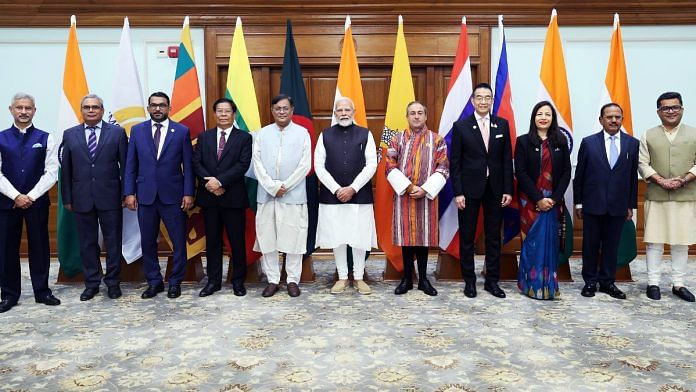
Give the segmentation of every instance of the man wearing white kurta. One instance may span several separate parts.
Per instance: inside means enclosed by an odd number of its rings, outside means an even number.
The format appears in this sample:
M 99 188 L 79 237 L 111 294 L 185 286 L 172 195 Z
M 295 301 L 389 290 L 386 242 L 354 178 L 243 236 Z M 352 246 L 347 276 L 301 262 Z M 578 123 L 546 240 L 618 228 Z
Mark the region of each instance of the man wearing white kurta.
M 354 104 L 349 98 L 341 98 L 335 102 L 334 113 L 337 123 L 323 131 L 318 140 L 314 155 L 315 171 L 321 183 L 319 198 L 319 212 L 317 234 L 317 246 L 333 249 L 339 279 L 331 289 L 332 294 L 342 293 L 348 285 L 348 265 L 347 252 L 350 245 L 353 258 L 353 278 L 356 289 L 362 294 L 371 294 L 371 289 L 363 280 L 366 252 L 377 245 L 373 206 L 372 188 L 370 181 L 377 168 L 376 149 L 373 138 L 368 129 L 354 124 Z
M 646 294 L 650 299 L 657 300 L 661 298 L 659 286 L 661 271 L 661 264 L 665 242 L 670 244 L 672 263 L 672 293 L 685 301 L 695 302 L 694 296 L 685 286 L 685 279 L 689 245 L 696 243 L 696 230 L 684 228 L 696 220 L 696 128 L 680 123 L 684 112 L 681 94 L 674 92 L 666 92 L 657 99 L 657 112 L 662 124 L 646 131 L 641 138 L 639 156 L 639 172 L 648 183 L 645 204 L 645 234 L 648 283 Z
M 258 181 L 256 223 L 256 232 L 257 236 L 254 249 L 262 253 L 262 268 L 267 277 L 268 283 L 262 294 L 266 298 L 278 292 L 280 277 L 279 252 L 286 253 L 285 266 L 287 277 L 287 288 L 289 296 L 296 297 L 300 295 L 299 284 L 302 266 L 302 256 L 306 250 L 308 222 L 307 201 L 305 178 L 311 167 L 311 141 L 307 129 L 292 122 L 294 104 L 291 97 L 280 95 L 272 100 L 271 110 L 275 122 L 261 129 L 254 138 L 252 161 L 255 175 Z

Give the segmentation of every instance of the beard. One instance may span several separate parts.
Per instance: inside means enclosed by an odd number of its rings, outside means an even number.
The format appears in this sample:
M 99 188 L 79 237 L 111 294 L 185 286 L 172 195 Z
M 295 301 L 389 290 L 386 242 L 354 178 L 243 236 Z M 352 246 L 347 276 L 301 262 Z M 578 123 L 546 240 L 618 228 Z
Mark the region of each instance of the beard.
M 353 124 L 353 119 L 351 118 L 347 118 L 349 119 L 338 119 L 338 125 L 342 126 L 343 127 L 347 127 Z

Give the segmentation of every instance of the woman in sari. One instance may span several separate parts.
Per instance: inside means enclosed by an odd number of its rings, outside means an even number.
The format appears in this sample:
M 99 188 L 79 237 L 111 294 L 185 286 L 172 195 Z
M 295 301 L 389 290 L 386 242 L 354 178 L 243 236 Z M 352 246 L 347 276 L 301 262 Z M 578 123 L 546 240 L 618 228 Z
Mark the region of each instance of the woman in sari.
M 543 101 L 536 104 L 532 110 L 528 134 L 517 137 L 515 156 L 515 174 L 517 179 L 520 211 L 520 225 L 523 241 L 518 276 L 518 288 L 524 294 L 537 299 L 553 299 L 559 295 L 557 272 L 559 250 L 565 236 L 563 232 L 563 196 L 570 182 L 571 172 L 570 154 L 567 139 L 558 125 L 557 114 L 550 102 Z

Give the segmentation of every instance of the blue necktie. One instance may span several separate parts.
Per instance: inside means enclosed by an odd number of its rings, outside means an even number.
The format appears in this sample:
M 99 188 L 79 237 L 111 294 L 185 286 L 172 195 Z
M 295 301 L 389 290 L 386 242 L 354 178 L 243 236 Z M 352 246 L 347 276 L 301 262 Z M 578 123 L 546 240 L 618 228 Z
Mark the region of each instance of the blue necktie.
M 91 131 L 90 132 L 88 139 L 88 146 L 90 157 L 93 161 L 94 160 L 96 151 L 97 144 L 96 133 L 96 127 L 94 126 L 88 126 L 87 129 Z
M 614 135 L 610 136 L 610 144 L 609 159 L 610 167 L 613 169 L 618 159 L 618 154 L 619 156 L 618 149 L 616 143 L 616 137 L 617 136 Z

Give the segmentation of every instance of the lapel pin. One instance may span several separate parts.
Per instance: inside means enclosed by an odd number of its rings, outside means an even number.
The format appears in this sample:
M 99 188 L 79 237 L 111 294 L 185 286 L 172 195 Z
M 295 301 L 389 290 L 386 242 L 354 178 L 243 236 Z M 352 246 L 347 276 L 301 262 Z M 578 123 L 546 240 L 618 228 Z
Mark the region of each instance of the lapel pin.
M 477 129 L 477 126 L 475 125 L 474 124 L 473 129 Z
M 497 128 L 498 127 L 496 123 L 491 123 L 491 127 L 493 128 Z

